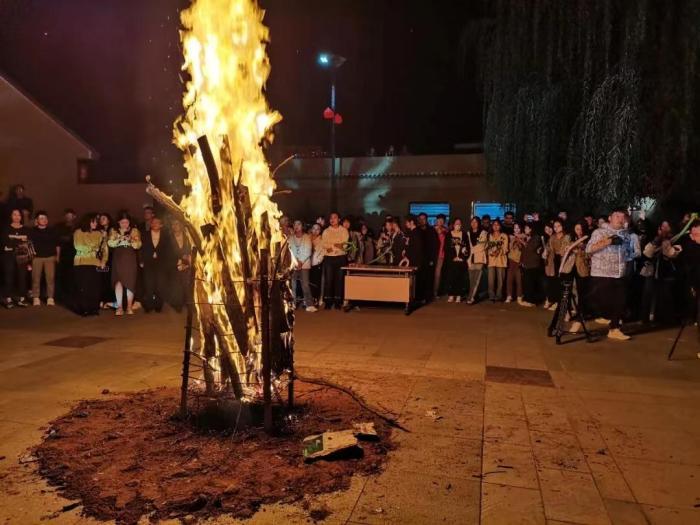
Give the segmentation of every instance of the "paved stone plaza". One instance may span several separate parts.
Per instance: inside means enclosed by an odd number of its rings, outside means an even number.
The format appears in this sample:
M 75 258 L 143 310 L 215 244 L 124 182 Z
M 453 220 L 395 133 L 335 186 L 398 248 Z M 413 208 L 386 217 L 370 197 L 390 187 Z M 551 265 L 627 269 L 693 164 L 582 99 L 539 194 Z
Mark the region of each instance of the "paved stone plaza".
M 632 342 L 578 342 L 558 347 L 544 335 L 549 313 L 510 305 L 463 305 L 438 303 L 406 317 L 400 308 L 367 308 L 347 314 L 337 312 L 299 313 L 297 329 L 297 363 L 302 374 L 322 376 L 354 388 L 374 404 L 398 415 L 410 433 L 394 432 L 399 445 L 379 477 L 355 478 L 349 490 L 315 499 L 332 510 L 325 523 L 644 524 L 700 524 L 700 363 L 694 329 L 686 331 L 673 362 L 665 359 L 677 329 L 638 335 Z M 116 318 L 109 314 L 83 320 L 59 308 L 0 311 L 0 457 L 0 518 L 5 524 L 92 523 L 80 515 L 80 508 L 60 512 L 70 502 L 62 499 L 35 474 L 32 464 L 20 465 L 18 458 L 39 441 L 49 421 L 65 412 L 78 399 L 100 397 L 103 388 L 117 393 L 179 383 L 184 318 L 172 312 Z M 310 520 L 300 505 L 264 507 L 249 523 L 302 523 Z M 215 523 L 234 523 L 222 518 Z

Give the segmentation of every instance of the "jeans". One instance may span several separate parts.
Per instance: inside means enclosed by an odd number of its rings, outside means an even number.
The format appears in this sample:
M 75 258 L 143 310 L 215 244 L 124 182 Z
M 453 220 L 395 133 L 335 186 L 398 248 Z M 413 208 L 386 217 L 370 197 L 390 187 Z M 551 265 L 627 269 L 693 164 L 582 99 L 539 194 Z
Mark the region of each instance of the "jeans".
M 299 269 L 292 272 L 291 281 L 292 290 L 296 304 L 298 303 L 297 288 L 298 282 L 301 282 L 304 302 L 305 306 L 308 307 L 313 306 L 313 299 L 310 287 L 310 269 Z
M 488 282 L 489 298 L 493 301 L 502 299 L 503 285 L 504 284 L 506 268 L 500 267 L 488 267 Z
M 475 301 L 477 298 L 479 287 L 483 273 L 483 264 L 473 264 L 469 269 L 468 273 L 469 275 L 469 289 L 468 300 Z
M 340 306 L 342 305 L 344 293 L 344 276 L 341 268 L 347 265 L 347 257 L 343 255 L 339 256 L 325 256 L 323 262 L 324 298 L 324 302 L 327 307 L 335 305 Z
M 55 296 L 55 280 L 56 258 L 52 256 L 53 257 L 35 257 L 32 262 L 32 296 L 35 300 L 40 297 L 41 282 L 42 274 L 43 272 L 45 274 L 47 298 L 53 299 Z
M 3 269 L 4 285 L 2 294 L 4 298 L 25 298 L 27 293 L 27 265 L 17 263 L 14 251 L 3 253 Z
M 520 266 L 517 262 L 508 259 L 508 267 L 506 293 L 507 296 L 513 298 L 513 297 L 522 298 L 523 294 L 522 277 Z M 513 293 L 515 287 L 515 296 Z

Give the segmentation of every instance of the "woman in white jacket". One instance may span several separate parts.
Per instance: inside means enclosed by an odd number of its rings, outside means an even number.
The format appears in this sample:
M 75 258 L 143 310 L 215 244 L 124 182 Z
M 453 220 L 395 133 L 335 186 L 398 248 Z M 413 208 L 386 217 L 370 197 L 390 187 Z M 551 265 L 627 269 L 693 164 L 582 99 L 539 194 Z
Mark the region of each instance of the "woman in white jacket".
M 467 302 L 469 304 L 474 304 L 476 300 L 484 268 L 487 262 L 486 250 L 487 236 L 487 232 L 481 227 L 481 220 L 477 215 L 470 220 L 470 228 L 467 236 L 469 247 L 469 255 L 467 261 L 469 277 L 469 285 L 470 287 Z
M 311 236 L 305 233 L 303 229 L 302 221 L 296 220 L 293 225 L 293 233 L 289 236 L 288 241 L 292 257 L 293 270 L 291 281 L 292 289 L 295 299 L 295 305 L 299 302 L 297 298 L 297 283 L 301 282 L 304 303 L 307 312 L 316 312 L 311 293 L 309 276 L 313 251 L 313 245 Z

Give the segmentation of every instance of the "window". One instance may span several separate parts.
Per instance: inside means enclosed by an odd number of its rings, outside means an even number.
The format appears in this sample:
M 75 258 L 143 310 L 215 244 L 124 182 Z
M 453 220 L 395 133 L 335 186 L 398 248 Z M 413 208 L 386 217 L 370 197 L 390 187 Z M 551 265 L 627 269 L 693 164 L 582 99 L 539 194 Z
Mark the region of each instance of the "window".
M 449 222 L 450 210 L 450 204 L 446 202 L 411 202 L 409 205 L 409 213 L 417 216 L 421 213 L 427 214 L 429 224 L 434 225 L 437 215 L 442 214 L 446 216 L 446 221 Z
M 514 204 L 510 203 L 485 202 L 476 201 L 472 203 L 472 216 L 476 216 L 483 217 L 484 215 L 488 215 L 493 219 L 497 218 L 502 219 L 506 211 L 516 212 L 516 208 Z

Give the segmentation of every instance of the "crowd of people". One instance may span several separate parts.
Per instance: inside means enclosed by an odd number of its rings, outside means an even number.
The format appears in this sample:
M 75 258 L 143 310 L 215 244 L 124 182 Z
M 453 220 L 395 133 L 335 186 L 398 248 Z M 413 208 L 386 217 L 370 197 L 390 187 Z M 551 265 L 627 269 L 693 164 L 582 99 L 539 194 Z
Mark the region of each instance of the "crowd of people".
M 1 206 L 2 216 L 7 218 L 0 229 L 2 253 L 2 305 L 6 308 L 36 306 L 55 306 L 58 302 L 84 316 L 95 315 L 102 309 L 114 310 L 117 316 L 130 315 L 140 308 L 159 313 L 167 302 L 178 311 L 192 299 L 191 244 L 180 221 L 172 219 L 167 223 L 149 206 L 144 208 L 141 222 L 137 224 L 126 211 L 119 211 L 114 218 L 108 212 L 89 212 L 79 218 L 73 209 L 65 209 L 62 221 L 54 224 L 45 210 L 34 210 L 33 200 L 26 196 L 24 188 L 20 185 L 13 187 L 8 198 Z
M 282 224 L 293 258 L 292 288 L 299 303 L 312 313 L 319 306 L 341 309 L 351 306 L 343 298 L 343 266 L 357 264 L 379 264 L 415 267 L 415 301 L 418 306 L 446 295 L 448 302 L 474 304 L 483 301 L 514 303 L 527 308 L 539 305 L 554 312 L 562 297 L 563 282 L 570 279 L 578 307 L 583 317 L 609 326 L 608 337 L 619 340 L 630 339 L 621 329 L 623 321 L 641 321 L 645 323 L 673 323 L 690 314 L 697 316 L 697 292 L 700 288 L 700 222 L 687 213 L 676 229 L 670 220 L 661 220 L 655 230 L 645 218 L 632 221 L 627 209 L 616 209 L 606 216 L 585 215 L 573 222 L 565 210 L 550 219 L 542 218 L 538 212 L 526 213 L 519 222 L 513 212 L 506 212 L 503 218 L 473 217 L 466 224 L 460 219 L 438 215 L 431 226 L 427 214 L 407 215 L 402 222 L 396 217 L 387 216 L 378 236 L 362 221 L 332 213 L 327 220 L 321 216 L 307 228 L 302 221 L 283 218 Z M 568 331 L 577 332 L 582 328 L 580 322 L 573 322 Z
M 428 215 L 387 216 L 377 236 L 365 222 L 333 213 L 319 217 L 311 225 L 281 217 L 280 226 L 289 246 L 292 286 L 297 304 L 314 313 L 320 307 L 342 309 L 351 307 L 344 298 L 344 265 L 395 265 L 415 267 L 415 306 L 421 306 L 445 295 L 450 303 L 476 304 L 482 301 L 513 303 L 529 309 L 538 305 L 554 311 L 562 298 L 563 283 L 571 281 L 578 308 L 585 318 L 609 325 L 608 337 L 621 340 L 630 339 L 621 329 L 622 322 L 671 323 L 691 314 L 697 316 L 697 292 L 700 288 L 700 221 L 687 213 L 678 225 L 663 219 L 655 229 L 645 219 L 632 221 L 627 209 L 616 209 L 604 217 L 587 214 L 573 222 L 565 210 L 548 219 L 535 212 L 524 214 L 520 222 L 511 211 L 502 218 L 471 217 L 468 222 L 439 215 L 430 225 Z M 159 218 L 152 207 L 145 207 L 139 224 L 124 210 L 113 217 L 105 212 L 85 213 L 79 221 L 73 209 L 66 209 L 62 221 L 55 224 L 44 210 L 37 210 L 21 185 L 16 185 L 1 208 L 5 219 L 1 229 L 2 265 L 2 304 L 8 308 L 61 303 L 82 315 L 96 315 L 100 309 L 112 309 L 118 317 L 139 310 L 160 312 L 166 302 L 178 310 L 192 300 L 191 241 L 179 220 Z M 569 331 L 578 332 L 581 323 L 574 322 Z

